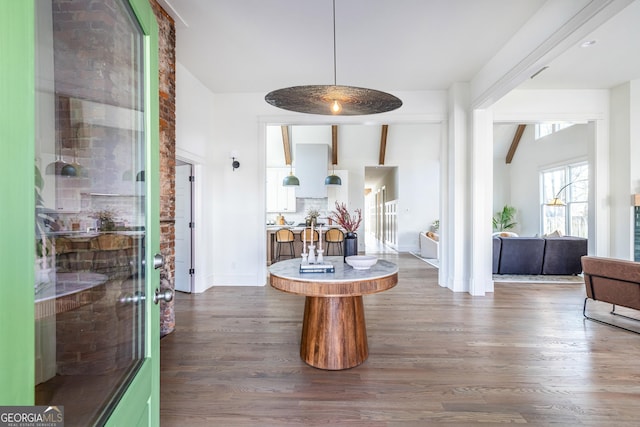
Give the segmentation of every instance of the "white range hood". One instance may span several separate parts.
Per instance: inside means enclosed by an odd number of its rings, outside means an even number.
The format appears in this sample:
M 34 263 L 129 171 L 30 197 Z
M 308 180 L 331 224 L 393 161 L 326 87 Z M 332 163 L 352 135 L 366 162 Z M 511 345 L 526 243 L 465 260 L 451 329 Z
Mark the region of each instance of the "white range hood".
M 325 179 L 328 173 L 328 144 L 310 144 L 296 143 L 295 164 L 295 172 L 300 181 L 300 185 L 296 190 L 296 198 L 327 198 L 327 189 L 325 185 Z

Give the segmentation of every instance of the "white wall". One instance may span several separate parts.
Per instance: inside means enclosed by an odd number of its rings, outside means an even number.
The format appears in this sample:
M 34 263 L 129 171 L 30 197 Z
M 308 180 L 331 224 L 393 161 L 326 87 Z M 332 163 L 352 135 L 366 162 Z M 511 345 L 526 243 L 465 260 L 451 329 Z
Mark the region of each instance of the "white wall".
M 231 94 L 212 94 L 178 62 L 177 67 L 177 111 L 176 116 L 177 154 L 181 159 L 193 162 L 201 168 L 196 170 L 196 228 L 196 293 L 212 286 L 235 285 L 266 285 L 266 242 L 264 218 L 265 206 L 266 124 L 364 124 L 362 117 L 328 117 L 290 113 L 266 104 L 263 93 Z M 393 123 L 439 123 L 445 115 L 445 95 L 442 91 L 429 92 L 395 93 L 405 102 L 401 110 L 365 118 L 372 124 Z M 340 169 L 361 169 L 352 178 L 349 172 L 348 186 L 351 193 L 362 192 L 365 158 L 367 164 L 377 164 L 379 140 L 379 126 L 366 126 L 369 143 L 373 145 L 361 163 L 350 164 L 349 160 L 364 154 L 353 147 L 340 145 Z M 389 162 L 400 163 L 407 161 L 411 164 L 418 161 L 413 156 L 428 159 L 432 157 L 427 146 L 402 154 L 394 152 L 393 145 L 398 143 L 392 132 L 388 138 L 387 155 Z M 417 198 L 407 206 L 407 226 L 420 230 L 433 220 L 431 214 L 419 221 L 411 214 L 420 209 L 419 204 L 428 203 L 429 197 Z M 436 151 L 439 141 L 437 131 L 432 129 L 417 139 L 434 137 Z M 234 150 L 241 164 L 240 169 L 232 170 L 230 154 Z M 362 207 L 363 202 L 351 203 L 352 208 Z M 411 195 L 413 191 L 409 189 L 402 192 Z
M 387 141 L 386 160 L 385 165 L 398 166 L 398 250 L 402 252 L 417 251 L 419 247 L 418 231 L 428 230 L 434 220 L 439 219 L 440 211 L 440 148 L 441 128 L 440 124 L 420 125 L 402 125 L 397 129 L 390 127 Z
M 212 172 L 206 183 L 207 196 L 210 200 L 210 206 L 205 212 L 205 220 L 211 222 L 211 233 L 205 237 L 211 241 L 212 249 L 207 255 L 207 262 L 214 266 L 213 276 L 208 277 L 208 286 L 235 285 L 266 285 L 265 184 L 265 127 L 260 125 L 259 116 L 269 112 L 271 107 L 264 101 L 264 94 L 215 94 L 214 99 L 214 106 L 209 115 L 209 119 L 215 130 L 208 152 Z M 229 155 L 230 151 L 236 151 L 241 167 L 233 172 Z
M 428 230 L 431 223 L 439 217 L 440 165 L 440 124 L 425 124 L 398 123 L 389 125 L 386 146 L 385 166 L 398 167 L 398 198 L 400 202 L 398 216 L 398 250 L 404 252 L 418 250 L 418 231 Z M 378 166 L 381 131 L 381 125 L 346 124 L 338 127 L 338 169 L 348 171 L 349 180 L 346 184 L 348 190 L 349 210 L 364 209 L 364 180 L 365 166 Z M 292 144 L 307 143 L 324 143 L 331 144 L 331 129 L 329 125 L 315 126 L 292 126 Z M 284 162 L 280 127 L 268 126 L 267 131 L 267 167 L 283 166 Z M 359 250 L 364 251 L 364 239 L 359 239 Z M 331 211 L 334 206 L 327 206 Z
M 610 171 L 610 148 L 609 119 L 610 103 L 608 90 L 517 90 L 508 94 L 493 106 L 494 122 L 529 123 L 544 121 L 567 121 L 587 123 L 587 154 L 590 170 L 589 248 L 589 253 L 593 255 L 609 256 L 610 233 Z M 532 229 L 527 215 L 524 220 L 526 227 L 524 231 L 528 233 Z M 512 193 L 516 191 L 516 184 L 512 182 Z M 511 203 L 515 206 L 517 202 L 513 198 Z
M 533 236 L 540 233 L 540 197 L 539 174 L 540 170 L 564 164 L 587 160 L 588 153 L 587 138 L 587 126 L 583 124 L 578 124 L 537 140 L 534 139 L 534 125 L 527 126 L 521 140 L 509 170 L 509 178 L 511 190 L 509 203 L 517 209 L 516 218 L 518 224 L 514 231 L 523 236 Z
M 511 164 L 506 164 L 504 158 L 494 158 L 493 165 L 493 212 L 494 214 L 502 209 L 505 204 L 512 205 L 511 198 Z
M 264 285 L 266 281 L 266 244 L 264 235 L 266 142 L 266 124 L 341 124 L 341 140 L 358 139 L 365 148 L 349 144 L 340 144 L 339 169 L 349 170 L 349 194 L 361 194 L 364 184 L 364 166 L 377 164 L 381 124 L 388 123 L 390 127 L 387 144 L 386 166 L 399 166 L 400 185 L 399 248 L 403 251 L 417 248 L 416 230 L 426 229 L 438 215 L 439 165 L 442 123 L 446 123 L 446 94 L 442 92 L 423 92 L 398 94 L 405 103 L 400 111 L 369 117 L 370 127 L 360 118 L 314 116 L 283 112 L 267 104 L 261 94 L 212 94 L 178 64 L 177 152 L 182 157 L 197 159 L 202 167 L 200 180 L 201 198 L 197 211 L 197 265 L 204 277 L 195 290 L 201 291 L 212 285 Z M 545 120 L 591 120 L 597 124 L 588 154 L 598 171 L 594 205 L 598 207 L 600 239 L 608 241 L 609 224 L 606 211 L 600 211 L 608 196 L 608 150 L 608 108 L 609 91 L 514 91 L 494 106 L 493 113 L 496 122 L 531 122 Z M 538 232 L 538 221 L 530 222 L 529 208 L 523 208 L 522 233 L 533 234 Z M 237 151 L 241 167 L 232 172 L 230 151 Z M 548 157 L 541 153 L 546 150 L 532 150 L 527 156 L 539 156 L 535 164 L 543 164 Z M 364 197 L 349 198 L 351 208 L 364 207 Z M 512 197 L 512 204 L 517 206 L 529 202 Z M 517 156 L 528 153 L 523 144 Z M 513 192 L 521 177 L 514 176 Z M 435 189 L 433 193 L 423 192 L 422 188 Z M 538 190 L 534 189 L 535 200 L 537 206 Z M 530 191 L 517 192 L 523 197 Z
M 213 203 L 206 190 L 208 178 L 211 174 L 210 165 L 208 158 L 208 148 L 214 138 L 214 129 L 211 123 L 210 116 L 213 106 L 213 94 L 203 85 L 185 68 L 178 62 L 176 68 L 176 84 L 179 89 L 176 93 L 176 156 L 181 159 L 194 165 L 194 174 L 196 178 L 194 192 L 194 221 L 196 225 L 194 259 L 195 270 L 194 281 L 194 292 L 202 292 L 209 287 L 215 266 L 210 260 L 209 254 L 213 252 L 213 240 L 207 237 L 213 234 L 212 224 L 205 215 L 213 209 Z
M 633 208 L 630 202 L 632 194 L 640 194 L 640 165 L 638 161 L 640 157 L 640 124 L 637 119 L 640 114 L 640 79 L 616 87 L 611 92 L 611 162 L 617 166 L 611 168 L 611 256 L 618 258 L 633 260 Z

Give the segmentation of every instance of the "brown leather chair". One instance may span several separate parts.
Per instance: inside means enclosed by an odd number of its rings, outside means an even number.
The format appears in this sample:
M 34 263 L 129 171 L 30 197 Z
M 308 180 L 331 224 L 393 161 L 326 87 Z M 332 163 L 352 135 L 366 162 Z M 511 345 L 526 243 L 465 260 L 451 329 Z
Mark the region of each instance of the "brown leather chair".
M 287 256 L 291 258 L 295 257 L 294 245 L 294 241 L 295 237 L 293 232 L 289 229 L 285 228 L 281 228 L 275 233 L 276 245 L 275 262 L 279 261 L 282 256 Z M 281 253 L 282 245 L 289 247 L 289 253 L 285 254 Z
M 325 241 L 327 245 L 326 254 L 327 256 L 331 255 L 330 250 L 332 246 L 337 246 L 338 250 L 338 255 L 342 255 L 343 251 L 342 249 L 344 238 L 344 233 L 340 229 L 336 228 L 331 228 L 326 231 L 325 236 Z
M 616 311 L 617 305 L 635 310 L 640 310 L 640 262 L 636 262 L 627 260 L 592 256 L 582 256 L 581 261 L 586 291 L 586 296 L 583 307 L 583 316 L 587 319 L 636 333 L 640 333 L 636 326 L 632 329 L 609 321 L 617 316 L 638 321 L 637 316 L 629 317 Z M 587 303 L 589 299 L 608 303 L 613 305 L 609 318 L 594 318 L 587 314 Z

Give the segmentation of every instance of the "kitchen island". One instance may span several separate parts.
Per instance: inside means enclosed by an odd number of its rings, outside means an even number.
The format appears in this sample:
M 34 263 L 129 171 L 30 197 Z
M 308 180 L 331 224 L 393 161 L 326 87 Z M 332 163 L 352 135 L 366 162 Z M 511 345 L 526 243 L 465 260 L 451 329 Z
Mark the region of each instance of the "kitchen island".
M 295 257 L 299 257 L 302 252 L 302 231 L 308 227 L 298 226 L 267 226 L 267 265 L 270 265 L 275 262 L 276 246 L 276 239 L 275 235 L 278 230 L 284 228 L 290 229 L 294 234 L 294 251 Z M 333 245 L 331 249 L 331 254 L 327 254 L 327 245 L 325 240 L 325 234 L 328 229 L 333 228 L 338 228 L 342 230 L 340 227 L 334 225 L 332 226 L 323 226 L 322 229 L 314 228 L 314 230 L 321 231 L 322 244 L 325 251 L 324 256 L 333 255 L 337 255 L 337 248 Z M 284 253 L 288 254 L 288 253 L 286 248 Z M 307 246 L 311 243 L 307 241 Z M 316 241 L 316 248 L 318 245 Z

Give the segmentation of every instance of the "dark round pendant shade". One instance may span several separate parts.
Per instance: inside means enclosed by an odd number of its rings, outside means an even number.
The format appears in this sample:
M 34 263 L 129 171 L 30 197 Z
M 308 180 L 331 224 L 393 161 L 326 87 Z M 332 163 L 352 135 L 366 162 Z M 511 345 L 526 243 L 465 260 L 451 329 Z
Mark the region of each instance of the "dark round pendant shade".
M 342 185 L 341 178 L 338 176 L 334 174 L 327 176 L 325 180 L 325 185 L 332 186 L 338 186 Z
M 283 186 L 299 186 L 300 184 L 299 179 L 291 173 L 283 179 Z
M 366 115 L 386 112 L 394 110 L 402 106 L 402 101 L 395 96 L 388 93 L 372 89 L 348 86 L 328 85 L 308 85 L 284 88 L 272 91 L 265 96 L 266 102 L 274 106 L 287 110 L 304 113 L 326 115 Z
M 48 175 L 56 175 L 70 177 L 75 177 L 78 173 L 76 165 L 70 164 L 65 162 L 61 160 L 56 160 L 55 162 L 51 163 L 46 167 L 45 172 Z

